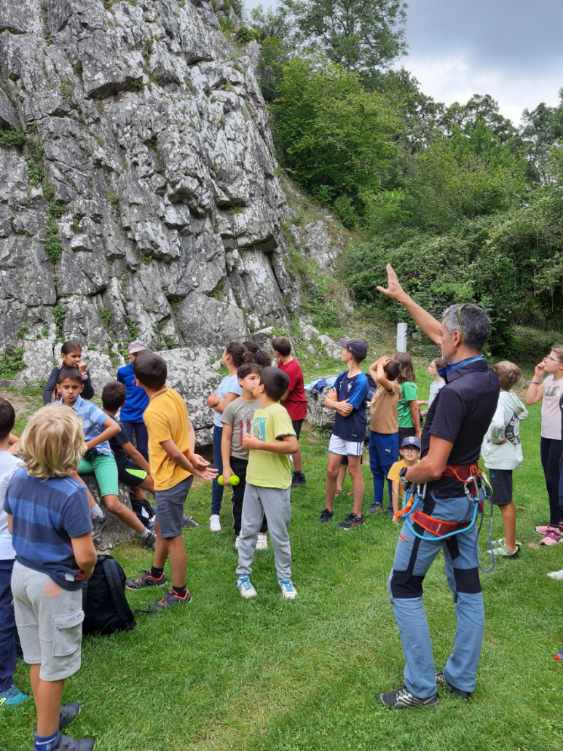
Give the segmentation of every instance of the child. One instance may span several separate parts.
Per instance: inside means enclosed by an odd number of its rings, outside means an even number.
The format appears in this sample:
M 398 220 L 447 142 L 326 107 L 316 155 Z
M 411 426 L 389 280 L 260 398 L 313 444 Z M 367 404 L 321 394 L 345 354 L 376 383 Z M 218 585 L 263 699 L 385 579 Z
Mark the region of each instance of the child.
M 490 471 L 492 490 L 491 503 L 500 507 L 504 529 L 504 537 L 494 549 L 495 556 L 513 559 L 519 555 L 520 544 L 516 540 L 516 508 L 513 501 L 512 482 L 512 471 L 522 463 L 523 456 L 519 433 L 519 422 L 527 417 L 528 413 L 523 403 L 512 390 L 521 377 L 521 372 L 518 366 L 508 361 L 502 361 L 493 366 L 501 387 L 497 408 L 482 444 L 482 454 L 485 465 Z
M 426 413 L 430 410 L 432 404 L 439 392 L 445 384 L 444 378 L 440 375 L 439 371 L 446 367 L 447 364 L 445 360 L 441 358 L 434 358 L 428 366 L 427 371 L 432 379 L 430 386 Z
M 129 441 L 133 443 L 146 460 L 148 459 L 147 431 L 143 419 L 143 414 L 148 404 L 148 399 L 143 389 L 136 385 L 133 366 L 137 355 L 147 349 L 141 341 L 135 340 L 129 344 L 128 349 L 129 364 L 119 368 L 117 372 L 117 381 L 124 385 L 126 391 L 124 404 L 121 408 L 120 419 L 122 429 Z
M 87 368 L 86 364 L 81 361 L 82 355 L 82 348 L 80 343 L 74 339 L 63 343 L 61 348 L 62 360 L 61 367 L 57 368 L 53 368 L 43 392 L 43 403 L 46 405 L 57 399 L 57 384 L 61 368 L 76 368 L 79 370 L 83 386 L 82 396 L 86 399 L 91 399 L 94 395 L 94 391 Z
M 82 588 L 94 570 L 96 554 L 93 542 L 87 490 L 76 474 L 76 468 L 85 446 L 81 422 L 70 408 L 53 405 L 41 408 L 30 420 L 23 434 L 20 449 L 25 465 L 14 473 L 6 492 L 5 505 L 16 555 L 12 577 L 15 617 L 25 662 L 30 665 L 30 677 L 37 713 L 37 734 L 35 738 L 35 751 L 90 751 L 94 745 L 94 739 L 77 740 L 61 735 L 59 731 L 77 716 L 80 708 L 76 703 L 61 707 L 64 681 L 80 669 L 83 612 L 82 607 Z
M 246 348 L 238 342 L 232 342 L 227 345 L 222 358 L 223 363 L 229 372 L 221 381 L 216 391 L 208 396 L 208 406 L 214 410 L 213 447 L 213 461 L 219 473 L 223 472 L 221 449 L 222 423 L 222 414 L 227 405 L 242 394 L 237 375 L 237 368 L 243 364 Z M 211 532 L 221 532 L 220 513 L 224 487 L 214 480 L 212 484 L 210 527 Z
M 249 452 L 243 446 L 243 437 L 252 432 L 252 422 L 254 414 L 260 406 L 260 402 L 254 397 L 254 392 L 260 383 L 260 374 L 263 368 L 255 363 L 245 363 L 239 367 L 237 374 L 242 392 L 242 396 L 229 403 L 222 416 L 223 429 L 222 434 L 222 458 L 224 485 L 228 487 L 229 479 L 233 474 L 238 476 L 240 480 L 239 484 L 233 486 L 233 496 L 232 496 L 235 545 L 238 549 L 241 526 L 241 519 Z M 267 548 L 267 536 L 263 531 L 258 534 L 256 549 L 261 550 Z
M 388 478 L 392 483 L 393 522 L 398 523 L 399 519 L 397 515 L 401 507 L 404 500 L 404 492 L 401 481 L 401 470 L 414 465 L 419 461 L 421 448 L 420 440 L 413 436 L 408 436 L 402 439 L 400 450 L 400 460 L 394 463 L 388 473 Z
M 80 373 L 77 369 L 62 368 L 59 374 L 57 388 L 62 403 L 74 410 L 82 422 L 86 443 L 86 452 L 78 467 L 79 474 L 95 474 L 100 495 L 108 511 L 115 514 L 125 524 L 135 531 L 139 536 L 141 541 L 146 547 L 153 548 L 155 543 L 154 534 L 143 525 L 133 511 L 119 501 L 118 469 L 108 441 L 120 432 L 120 426 L 93 403 L 81 398 L 83 385 Z
M 408 353 L 396 353 L 394 359 L 399 363 L 400 369 L 400 373 L 397 379 L 401 387 L 401 397 L 397 407 L 398 415 L 399 437 L 399 441 L 408 436 L 415 436 L 420 439 L 421 434 L 420 421 L 420 414 L 417 399 L 417 387 L 415 381 L 415 375 L 411 355 Z
M 337 526 L 346 530 L 359 526 L 365 521 L 362 512 L 364 485 L 361 463 L 366 433 L 366 401 L 368 389 L 368 378 L 361 370 L 360 365 L 367 355 L 367 343 L 363 340 L 342 339 L 338 342 L 342 346 L 341 359 L 347 366 L 347 370 L 339 375 L 334 386 L 325 397 L 325 407 L 336 411 L 336 415 L 334 425 L 328 448 L 328 455 L 326 490 L 326 505 L 320 515 L 320 521 L 324 523 L 329 522 L 333 517 L 334 500 L 337 480 L 343 455 L 348 457 L 348 469 L 352 479 L 353 497 L 353 511 Z
M 371 513 L 383 511 L 383 499 L 385 482 L 392 464 L 397 461 L 399 454 L 399 441 L 397 411 L 397 406 L 400 396 L 401 388 L 397 381 L 400 369 L 398 363 L 387 356 L 382 356 L 369 367 L 369 374 L 377 385 L 377 389 L 370 404 L 370 420 L 369 445 L 370 468 L 372 473 L 374 491 L 373 502 L 370 508 Z M 389 512 L 392 507 L 392 490 L 390 481 L 388 485 L 389 497 Z
M 265 514 L 274 550 L 276 572 L 283 599 L 293 600 L 298 595 L 291 578 L 291 550 L 288 529 L 291 514 L 290 497 L 292 474 L 292 463 L 290 457 L 299 447 L 290 416 L 279 402 L 289 386 L 289 376 L 277 368 L 265 367 L 260 376 L 260 382 L 253 388 L 253 396 L 261 402 L 253 417 L 252 434 L 243 436 L 242 447 L 249 451 L 249 456 L 243 505 L 241 529 L 238 551 L 239 555 L 236 585 L 243 599 L 256 597 L 256 591 L 250 577 L 258 535 Z
M 148 433 L 150 469 L 154 480 L 156 509 L 156 546 L 151 570 L 143 572 L 138 578 L 127 581 L 127 587 L 131 589 L 158 586 L 165 583 L 164 564 L 170 557 L 172 589 L 165 594 L 163 598 L 154 604 L 153 609 L 158 610 L 189 603 L 192 597 L 186 585 L 187 558 L 182 533 L 184 503 L 195 475 L 207 479 L 215 479 L 217 471 L 209 468 L 209 463 L 193 452 L 195 437 L 188 415 L 186 404 L 178 392 L 166 386 L 167 370 L 166 362 L 156 354 L 147 351 L 138 355 L 134 365 L 135 378 L 149 398 L 149 404 L 143 415 Z
M 0 398 L 0 706 L 16 706 L 30 698 L 14 686 L 13 679 L 16 666 L 17 636 L 11 588 L 10 584 L 15 555 L 4 509 L 4 498 L 9 481 L 17 468 L 22 466 L 22 462 L 14 456 L 10 449 L 11 443 L 10 435 L 15 422 L 15 413 L 13 407 L 7 400 Z
M 144 456 L 132 443 L 121 422 L 118 422 L 121 428 L 120 432 L 109 441 L 116 463 L 118 471 L 118 481 L 130 488 L 131 505 L 136 515 L 145 527 L 151 528 L 150 522 L 154 516 L 154 510 L 145 497 L 144 490 L 154 491 L 154 483 L 150 473 L 150 467 Z M 102 404 L 105 412 L 113 421 L 126 400 L 126 386 L 122 383 L 115 381 L 105 385 L 102 391 Z

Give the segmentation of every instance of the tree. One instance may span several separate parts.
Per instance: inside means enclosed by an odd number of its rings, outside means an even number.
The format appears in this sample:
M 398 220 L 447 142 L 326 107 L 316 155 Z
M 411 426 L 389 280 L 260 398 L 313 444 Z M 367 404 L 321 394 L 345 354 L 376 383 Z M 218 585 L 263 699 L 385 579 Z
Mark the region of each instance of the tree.
M 282 5 L 294 25 L 297 43 L 309 50 L 321 51 L 331 60 L 350 70 L 369 76 L 374 69 L 385 68 L 406 50 L 404 27 L 406 16 L 406 0 L 283 0 Z
M 528 147 L 531 162 L 537 179 L 542 182 L 547 182 L 555 179 L 551 168 L 552 164 L 551 153 L 555 144 L 563 149 L 563 88 L 559 93 L 560 101 L 558 107 L 550 107 L 541 102 L 533 111 L 525 110 L 523 116 L 522 136 Z

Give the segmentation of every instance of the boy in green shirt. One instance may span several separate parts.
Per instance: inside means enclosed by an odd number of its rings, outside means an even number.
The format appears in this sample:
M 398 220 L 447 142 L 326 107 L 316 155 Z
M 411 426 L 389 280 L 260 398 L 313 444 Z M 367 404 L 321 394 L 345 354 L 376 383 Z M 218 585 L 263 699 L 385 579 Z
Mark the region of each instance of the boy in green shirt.
M 293 468 L 290 456 L 298 450 L 297 438 L 287 410 L 279 403 L 289 385 L 289 377 L 278 368 L 265 367 L 260 376 L 260 381 L 253 390 L 253 396 L 259 400 L 260 406 L 254 414 L 252 435 L 244 435 L 243 446 L 249 453 L 238 553 L 239 559 L 236 571 L 236 585 L 242 597 L 246 599 L 254 598 L 257 594 L 250 578 L 258 534 L 265 514 L 274 551 L 276 572 L 283 598 L 293 600 L 298 595 L 291 580 L 291 551 L 288 529 L 291 514 L 290 496 Z

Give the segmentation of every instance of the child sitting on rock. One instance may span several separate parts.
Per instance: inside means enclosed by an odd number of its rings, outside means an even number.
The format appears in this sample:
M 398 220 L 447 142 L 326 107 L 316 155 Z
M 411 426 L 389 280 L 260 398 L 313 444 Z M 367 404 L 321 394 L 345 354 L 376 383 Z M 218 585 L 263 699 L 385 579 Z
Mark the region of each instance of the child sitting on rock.
M 94 392 L 87 366 L 82 360 L 82 347 L 79 341 L 74 340 L 70 340 L 63 343 L 61 348 L 62 360 L 61 366 L 53 368 L 43 392 L 43 403 L 48 404 L 57 399 L 57 388 L 58 378 L 62 368 L 76 368 L 79 370 L 81 379 L 83 385 L 82 398 L 87 399 L 92 399 Z

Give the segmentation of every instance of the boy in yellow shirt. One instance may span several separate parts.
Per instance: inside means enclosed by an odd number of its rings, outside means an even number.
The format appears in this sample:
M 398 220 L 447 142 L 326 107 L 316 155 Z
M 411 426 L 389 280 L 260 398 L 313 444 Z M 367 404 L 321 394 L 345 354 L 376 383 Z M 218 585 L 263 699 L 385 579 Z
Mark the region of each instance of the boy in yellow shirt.
M 401 482 L 401 471 L 416 464 L 419 461 L 421 448 L 420 440 L 414 436 L 408 436 L 402 439 L 400 450 L 400 459 L 391 466 L 388 475 L 388 479 L 392 484 L 392 495 L 393 521 L 397 524 L 399 520 L 397 516 L 404 499 L 404 489 Z
M 170 557 L 172 589 L 152 607 L 155 611 L 191 601 L 191 594 L 186 586 L 187 556 L 182 535 L 184 502 L 191 486 L 194 475 L 209 480 L 213 480 L 218 471 L 209 467 L 209 462 L 194 453 L 195 437 L 185 402 L 178 392 L 166 386 L 167 366 L 163 358 L 146 350 L 138 355 L 134 364 L 135 377 L 138 385 L 144 389 L 150 401 L 143 415 L 148 433 L 148 449 L 151 474 L 154 479 L 156 509 L 156 543 L 152 568 L 133 580 L 128 580 L 127 587 L 133 589 L 162 585 L 166 580 L 164 564 Z

